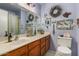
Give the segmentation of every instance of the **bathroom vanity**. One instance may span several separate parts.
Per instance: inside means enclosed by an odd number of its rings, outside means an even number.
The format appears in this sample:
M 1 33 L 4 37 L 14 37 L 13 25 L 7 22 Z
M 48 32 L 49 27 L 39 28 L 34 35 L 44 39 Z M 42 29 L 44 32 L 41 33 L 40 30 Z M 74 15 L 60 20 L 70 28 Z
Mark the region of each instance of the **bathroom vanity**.
M 45 54 L 48 50 L 50 46 L 50 33 L 46 32 L 44 34 L 44 31 L 42 27 L 40 26 L 42 25 L 38 26 L 40 23 L 38 25 L 38 22 L 39 16 L 35 14 L 33 12 L 27 11 L 29 12 L 21 11 L 21 13 L 18 11 L 17 13 L 9 10 L 8 11 L 5 9 L 0 9 L 0 15 L 1 13 L 0 17 L 2 17 L 0 20 L 0 28 L 1 26 L 0 31 L 0 55 L 3 56 L 40 56 Z M 29 17 L 30 13 L 33 17 L 33 19 L 30 19 Z M 12 37 L 17 36 L 19 37 L 15 37 L 18 39 L 16 39 Z M 23 34 L 24 34 L 23 37 L 22 34 Z M 37 18 L 35 17 L 37 16 Z M 22 36 L 18 36 L 20 35 Z
M 18 40 L 8 43 L 2 44 L 1 42 L 0 46 L 1 50 L 0 48 L 0 55 L 3 56 L 41 56 L 45 54 L 48 50 L 50 46 L 50 33 L 46 32 L 43 34 L 37 34 L 36 36 L 28 37 L 19 37 Z

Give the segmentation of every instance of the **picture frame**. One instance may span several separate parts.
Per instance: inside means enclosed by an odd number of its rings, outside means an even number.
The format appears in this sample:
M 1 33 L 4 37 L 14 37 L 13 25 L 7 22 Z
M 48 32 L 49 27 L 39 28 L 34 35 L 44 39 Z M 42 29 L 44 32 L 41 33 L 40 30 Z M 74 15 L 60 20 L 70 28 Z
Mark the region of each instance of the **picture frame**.
M 62 30 L 72 30 L 73 28 L 72 23 L 73 25 L 73 20 L 72 19 L 69 19 L 65 20 L 57 21 L 57 23 L 56 24 L 58 25 L 56 25 L 57 29 Z
M 46 18 L 45 20 L 45 24 L 49 26 L 51 25 L 51 18 Z
M 45 24 L 46 28 L 50 28 L 48 27 L 51 26 L 51 18 L 46 18 L 45 20 Z

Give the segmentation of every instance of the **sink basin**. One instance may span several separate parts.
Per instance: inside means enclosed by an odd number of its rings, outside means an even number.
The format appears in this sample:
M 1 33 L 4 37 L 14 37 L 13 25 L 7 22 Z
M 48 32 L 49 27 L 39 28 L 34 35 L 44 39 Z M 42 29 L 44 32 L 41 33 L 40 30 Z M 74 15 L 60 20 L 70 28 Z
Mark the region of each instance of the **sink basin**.
M 18 40 L 10 42 L 4 42 L 0 43 L 1 46 L 7 46 L 11 48 L 17 47 L 25 45 L 28 41 L 29 40 L 22 39 L 20 40 Z
M 0 42 L 0 44 L 13 44 L 17 45 L 15 44 L 20 44 L 28 40 L 29 39 L 25 37 L 21 37 L 16 40 L 12 40 L 11 42 L 8 42 L 8 39 Z
M 11 42 L 10 45 L 17 45 L 22 44 L 28 40 L 23 39 L 21 40 L 19 40 Z

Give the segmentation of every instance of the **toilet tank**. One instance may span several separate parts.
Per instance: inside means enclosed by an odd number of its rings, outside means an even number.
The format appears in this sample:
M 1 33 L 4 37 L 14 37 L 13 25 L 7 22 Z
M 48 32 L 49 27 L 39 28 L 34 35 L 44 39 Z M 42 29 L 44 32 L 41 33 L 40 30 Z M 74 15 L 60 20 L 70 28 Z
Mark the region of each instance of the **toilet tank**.
M 71 48 L 71 39 L 64 38 L 66 39 L 62 38 L 61 39 L 57 39 L 57 45 L 59 46 L 63 46 Z

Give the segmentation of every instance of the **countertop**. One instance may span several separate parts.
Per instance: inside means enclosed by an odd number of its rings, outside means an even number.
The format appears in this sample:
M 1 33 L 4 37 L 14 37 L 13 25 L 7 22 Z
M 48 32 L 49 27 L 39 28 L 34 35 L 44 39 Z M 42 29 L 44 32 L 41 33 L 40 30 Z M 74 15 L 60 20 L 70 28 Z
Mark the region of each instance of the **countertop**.
M 48 32 L 43 33 L 45 34 L 37 34 L 36 36 L 28 37 L 22 36 L 18 37 L 18 40 L 7 43 L 3 42 L 5 43 L 0 43 L 0 55 L 6 54 L 7 53 L 11 51 L 21 47 L 34 41 L 38 40 L 43 37 L 50 35 L 50 33 Z

